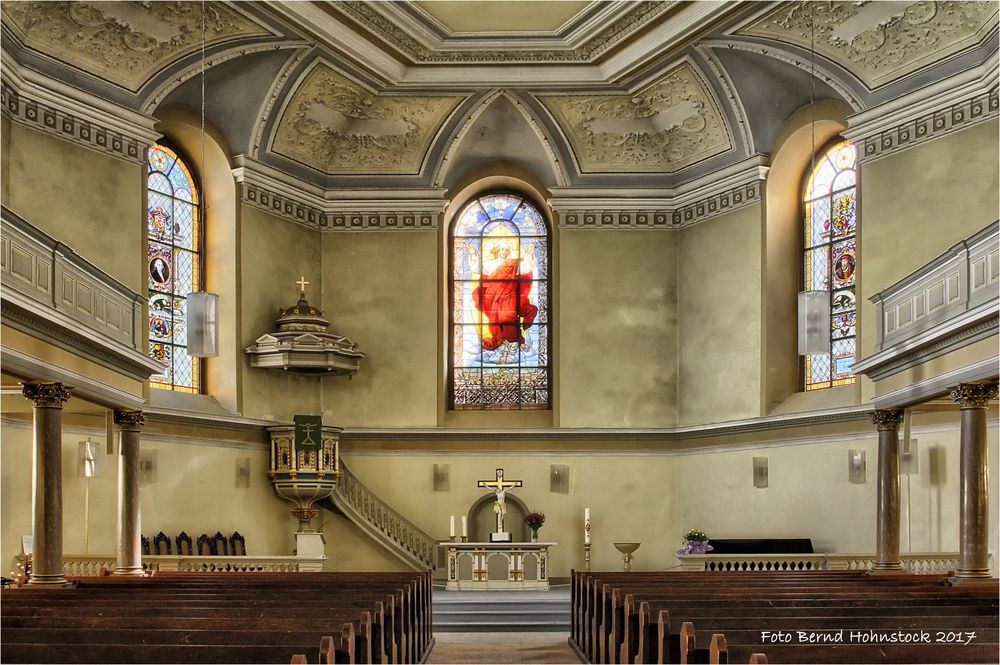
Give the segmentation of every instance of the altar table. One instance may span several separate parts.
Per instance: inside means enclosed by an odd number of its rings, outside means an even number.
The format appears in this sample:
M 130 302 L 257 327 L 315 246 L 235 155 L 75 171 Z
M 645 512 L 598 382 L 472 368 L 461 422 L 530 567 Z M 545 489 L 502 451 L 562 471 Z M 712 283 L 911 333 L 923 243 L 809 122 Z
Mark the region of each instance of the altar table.
M 548 562 L 549 551 L 558 544 L 554 542 L 522 542 L 502 543 L 445 541 L 440 543 L 440 547 L 445 548 L 447 556 L 447 590 L 545 590 L 549 588 Z

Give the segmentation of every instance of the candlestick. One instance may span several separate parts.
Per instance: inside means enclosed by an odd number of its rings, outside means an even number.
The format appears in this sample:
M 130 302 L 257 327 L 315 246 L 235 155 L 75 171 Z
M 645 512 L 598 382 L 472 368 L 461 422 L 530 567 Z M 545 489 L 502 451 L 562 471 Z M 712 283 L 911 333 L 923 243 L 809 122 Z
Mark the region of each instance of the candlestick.
M 468 533 L 467 516 L 463 515 L 461 518 L 461 534 L 463 538 L 468 538 Z
M 591 544 L 591 526 L 590 507 L 585 508 L 585 512 L 584 516 L 585 520 L 584 531 L 584 544 Z
M 450 526 L 449 535 L 450 539 L 454 539 L 456 534 L 455 533 L 455 517 L 453 514 L 450 518 Z
M 585 572 L 591 572 L 591 544 L 587 543 L 584 546 Z

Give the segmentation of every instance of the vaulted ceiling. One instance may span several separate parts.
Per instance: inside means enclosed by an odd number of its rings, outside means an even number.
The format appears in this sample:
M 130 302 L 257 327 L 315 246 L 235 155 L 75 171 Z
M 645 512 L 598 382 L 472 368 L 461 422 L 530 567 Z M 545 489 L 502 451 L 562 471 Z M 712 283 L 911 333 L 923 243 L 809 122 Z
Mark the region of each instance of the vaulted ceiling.
M 3 54 L 22 66 L 133 111 L 153 115 L 166 106 L 201 107 L 203 52 L 206 116 L 224 135 L 233 152 L 321 188 L 450 186 L 475 169 L 500 161 L 531 171 L 545 186 L 676 186 L 769 152 L 781 121 L 812 99 L 835 99 L 859 112 L 984 61 L 997 48 L 997 2 L 599 2 L 551 0 L 545 3 L 405 1 L 395 2 L 3 2 Z

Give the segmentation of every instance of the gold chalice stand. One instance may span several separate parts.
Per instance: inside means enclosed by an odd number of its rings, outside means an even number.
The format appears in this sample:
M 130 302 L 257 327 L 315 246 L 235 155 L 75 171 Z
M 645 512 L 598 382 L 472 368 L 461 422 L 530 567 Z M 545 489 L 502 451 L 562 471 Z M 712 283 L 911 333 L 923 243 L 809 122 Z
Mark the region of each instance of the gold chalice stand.
M 641 543 L 633 542 L 631 543 L 618 542 L 613 543 L 614 547 L 623 554 L 624 560 L 624 572 L 631 572 L 631 562 L 633 558 L 632 554 L 640 547 Z

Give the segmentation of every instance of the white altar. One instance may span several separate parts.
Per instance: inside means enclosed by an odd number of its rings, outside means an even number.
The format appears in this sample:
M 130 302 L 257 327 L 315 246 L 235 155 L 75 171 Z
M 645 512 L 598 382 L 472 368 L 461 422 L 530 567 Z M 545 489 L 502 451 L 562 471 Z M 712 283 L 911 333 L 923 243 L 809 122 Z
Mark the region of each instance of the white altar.
M 447 541 L 440 544 L 447 551 L 447 590 L 545 590 L 549 589 L 548 558 L 550 549 L 558 544 L 554 542 L 497 543 L 481 542 L 459 542 Z

